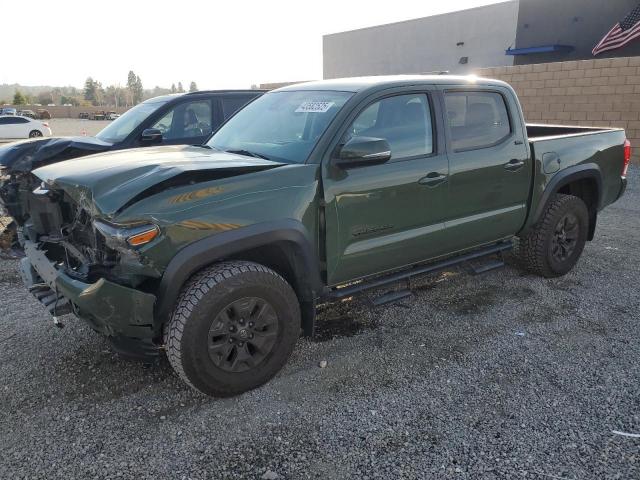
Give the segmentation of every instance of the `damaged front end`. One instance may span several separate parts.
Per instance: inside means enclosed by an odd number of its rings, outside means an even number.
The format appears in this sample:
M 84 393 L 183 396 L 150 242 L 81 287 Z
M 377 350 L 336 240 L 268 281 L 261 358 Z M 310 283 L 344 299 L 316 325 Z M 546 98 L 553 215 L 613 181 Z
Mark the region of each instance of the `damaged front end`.
M 44 183 L 33 191 L 28 200 L 30 215 L 23 228 L 25 257 L 21 266 L 23 278 L 28 288 L 53 316 L 56 322 L 61 315 L 72 313 L 86 321 L 97 331 L 110 337 L 123 350 L 150 353 L 156 350 L 152 340 L 159 334 L 154 328 L 153 316 L 155 281 L 162 275 L 140 255 L 139 248 L 153 241 L 161 233 L 155 224 L 142 223 L 127 225 L 116 225 L 96 217 L 87 206 L 78 204 L 62 190 L 57 190 Z M 128 347 L 135 339 L 135 345 Z

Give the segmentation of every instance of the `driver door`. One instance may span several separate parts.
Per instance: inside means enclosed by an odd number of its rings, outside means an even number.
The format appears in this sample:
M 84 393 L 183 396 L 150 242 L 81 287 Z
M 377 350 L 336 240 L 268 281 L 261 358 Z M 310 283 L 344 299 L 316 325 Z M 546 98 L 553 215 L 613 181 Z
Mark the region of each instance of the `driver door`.
M 209 137 L 212 132 L 213 118 L 211 100 L 194 100 L 194 101 L 179 103 L 162 116 L 161 118 L 148 128 L 159 129 L 162 133 L 162 138 L 161 145 L 194 145 L 201 144 Z
M 327 280 L 330 285 L 335 285 L 424 260 L 441 254 L 445 247 L 443 240 L 444 235 L 445 205 L 448 187 L 448 160 L 443 148 L 444 142 L 437 137 L 434 125 L 440 110 L 427 86 L 417 92 L 413 86 L 408 92 L 405 88 L 393 95 L 388 94 L 363 106 L 342 133 L 337 150 L 353 136 L 385 139 L 390 144 L 391 158 L 386 163 L 349 168 L 338 167 L 330 159 L 325 165 L 323 179 L 325 194 Z

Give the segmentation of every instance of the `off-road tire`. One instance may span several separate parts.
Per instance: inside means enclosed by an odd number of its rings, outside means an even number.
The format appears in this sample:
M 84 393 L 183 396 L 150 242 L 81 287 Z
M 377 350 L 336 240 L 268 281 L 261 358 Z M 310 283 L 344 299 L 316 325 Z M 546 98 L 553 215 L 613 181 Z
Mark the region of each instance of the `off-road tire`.
M 589 224 L 589 216 L 587 207 L 581 199 L 571 195 L 557 194 L 550 200 L 538 222 L 526 235 L 516 238 L 515 255 L 520 265 L 525 269 L 531 272 L 547 278 L 552 278 L 564 275 L 573 269 L 581 255 L 587 240 Z M 573 216 L 578 222 L 575 244 L 571 253 L 566 259 L 560 261 L 553 256 L 553 243 L 559 224 L 567 215 Z
M 171 318 L 164 330 L 165 349 L 170 363 L 180 378 L 193 388 L 205 394 L 222 397 L 235 395 L 255 388 L 267 382 L 281 369 L 289 357 L 300 334 L 301 316 L 297 297 L 291 286 L 277 273 L 263 265 L 246 261 L 230 261 L 213 265 L 194 275 L 182 290 Z M 210 330 L 220 314 L 232 303 L 256 297 L 270 303 L 277 318 L 277 333 L 275 342 L 268 354 L 256 365 L 243 372 L 227 371 L 216 365 L 210 356 Z

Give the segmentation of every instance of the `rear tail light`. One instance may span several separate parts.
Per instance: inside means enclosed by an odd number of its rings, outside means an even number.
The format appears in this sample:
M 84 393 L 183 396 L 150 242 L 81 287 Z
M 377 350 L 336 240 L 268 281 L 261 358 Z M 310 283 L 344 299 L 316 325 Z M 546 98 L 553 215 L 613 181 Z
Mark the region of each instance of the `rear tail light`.
M 632 154 L 632 150 L 630 141 L 627 139 L 624 144 L 624 163 L 623 165 L 622 176 L 626 177 L 631 159 Z
M 48 128 L 49 126 L 49 124 L 45 122 L 43 122 L 43 126 Z

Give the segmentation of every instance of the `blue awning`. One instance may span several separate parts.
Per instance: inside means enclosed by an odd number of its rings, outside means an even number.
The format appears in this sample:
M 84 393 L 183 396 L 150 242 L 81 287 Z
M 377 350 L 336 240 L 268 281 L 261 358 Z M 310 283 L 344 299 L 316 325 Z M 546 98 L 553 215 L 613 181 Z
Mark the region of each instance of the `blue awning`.
M 569 45 L 546 45 L 544 46 L 540 46 L 524 48 L 508 49 L 505 52 L 506 55 L 525 55 L 542 53 L 561 52 L 569 52 L 574 50 L 574 47 Z

